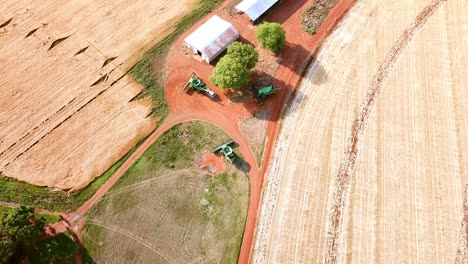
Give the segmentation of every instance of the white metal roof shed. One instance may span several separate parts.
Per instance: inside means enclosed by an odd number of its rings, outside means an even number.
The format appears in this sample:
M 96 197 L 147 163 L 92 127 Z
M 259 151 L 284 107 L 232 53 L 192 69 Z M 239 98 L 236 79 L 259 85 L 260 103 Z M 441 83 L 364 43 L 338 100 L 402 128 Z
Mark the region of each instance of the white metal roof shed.
M 239 31 L 230 23 L 215 15 L 203 24 L 186 38 L 185 37 L 184 43 L 196 53 L 200 52 L 203 59 L 209 63 L 211 61 L 224 51 L 227 47 L 230 44 L 239 38 Z
M 279 1 L 277 0 L 244 0 L 235 7 L 238 11 L 246 13 L 251 19 L 253 21 L 254 21 L 264 13 L 277 2 Z

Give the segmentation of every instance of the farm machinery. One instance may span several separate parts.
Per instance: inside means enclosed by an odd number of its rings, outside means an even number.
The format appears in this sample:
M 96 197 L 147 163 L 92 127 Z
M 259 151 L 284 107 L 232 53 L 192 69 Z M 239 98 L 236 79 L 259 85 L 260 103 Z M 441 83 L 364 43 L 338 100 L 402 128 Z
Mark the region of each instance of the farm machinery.
M 192 73 L 192 74 L 189 79 L 182 88 L 183 92 L 187 90 L 187 88 L 191 88 L 199 92 L 201 92 L 205 93 L 208 97 L 213 98 L 217 97 L 216 96 L 216 93 L 210 89 L 206 87 L 206 85 L 201 79 L 197 78 L 195 73 Z
M 280 89 L 278 88 L 276 88 L 272 85 L 268 86 L 258 89 L 254 86 L 252 86 L 252 89 L 254 93 L 256 99 L 259 105 L 260 105 L 263 103 L 264 99 L 271 95 L 275 93 Z
M 236 143 L 232 140 L 231 140 L 216 148 L 212 151 L 212 152 L 216 154 L 222 154 L 231 164 L 236 158 L 236 153 L 234 152 L 233 151 L 231 146 L 235 144 Z

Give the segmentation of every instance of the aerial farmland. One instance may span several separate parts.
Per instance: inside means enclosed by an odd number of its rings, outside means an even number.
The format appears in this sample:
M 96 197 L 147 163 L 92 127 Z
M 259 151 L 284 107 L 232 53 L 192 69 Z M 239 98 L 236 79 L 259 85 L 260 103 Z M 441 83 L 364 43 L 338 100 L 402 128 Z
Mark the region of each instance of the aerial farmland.
M 273 162 L 267 175 L 252 263 L 454 263 L 466 263 L 466 207 L 462 205 L 466 197 L 468 154 L 468 109 L 467 40 L 468 26 L 467 7 L 464 1 L 364 1 L 356 3 L 333 33 L 327 38 L 299 88 L 300 94 L 291 104 L 273 156 Z
M 125 1 L 93 0 L 74 1 L 48 0 L 42 1 L 8 0 L 0 6 L 0 224 L 0 263 L 374 263 L 468 263 L 468 36 L 468 6 L 464 0 L 244 0 Z

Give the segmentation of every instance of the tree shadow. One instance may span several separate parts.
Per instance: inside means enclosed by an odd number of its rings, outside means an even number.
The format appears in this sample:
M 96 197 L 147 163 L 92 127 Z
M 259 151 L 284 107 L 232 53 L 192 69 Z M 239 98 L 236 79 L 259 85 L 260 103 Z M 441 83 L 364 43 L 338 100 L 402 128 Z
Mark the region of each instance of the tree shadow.
M 280 52 L 279 56 L 280 60 L 280 65 L 286 67 L 301 77 L 304 77 L 307 69 L 315 59 L 311 54 L 311 52 L 299 44 L 293 43 L 287 43 Z
M 236 157 L 232 164 L 240 171 L 241 171 L 246 174 L 248 174 L 251 168 L 251 165 L 249 164 L 243 159 L 238 155 L 236 153 Z
M 240 36 L 236 41 L 240 42 L 244 44 L 248 44 L 254 46 L 255 46 L 253 43 L 241 35 Z
M 313 84 L 320 85 L 327 83 L 328 79 L 328 74 L 327 72 L 321 63 L 317 58 L 313 57 L 312 57 L 310 62 L 308 63 L 307 68 L 303 71 L 303 75 L 305 75 L 308 71 L 309 67 L 312 74 L 311 81 Z M 305 76 L 301 76 L 304 77 L 305 79 Z
M 264 72 L 256 72 L 250 84 L 255 86 L 255 89 L 259 89 L 265 86 L 272 85 L 279 89 L 276 93 L 271 95 L 265 99 L 263 104 L 259 105 L 255 102 L 256 107 L 246 107 L 246 109 L 250 111 L 254 117 L 260 119 L 260 120 L 277 121 L 283 116 L 282 111 L 287 107 L 290 102 L 292 96 L 297 96 L 306 97 L 303 93 L 291 85 L 285 83 L 284 81 L 277 79 L 273 76 Z M 254 115 L 258 112 L 263 110 L 268 110 L 272 113 L 269 115 Z M 252 100 L 255 101 L 254 96 L 254 92 L 251 88 Z M 279 108 L 283 110 L 280 111 L 274 111 Z

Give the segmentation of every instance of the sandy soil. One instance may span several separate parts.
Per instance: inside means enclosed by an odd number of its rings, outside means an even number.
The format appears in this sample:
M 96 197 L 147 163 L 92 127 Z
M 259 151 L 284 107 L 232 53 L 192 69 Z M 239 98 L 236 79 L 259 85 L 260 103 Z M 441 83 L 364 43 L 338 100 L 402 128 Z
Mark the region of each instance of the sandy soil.
M 155 121 L 147 117 L 151 109 L 150 100 L 130 101 L 143 89 L 128 78 L 125 74 L 145 49 L 160 39 L 178 17 L 189 10 L 193 0 L 179 1 L 160 0 L 149 3 L 145 1 L 70 1 L 48 0 L 34 3 L 27 1 L 8 1 L 0 6 L 0 69 L 2 73 L 0 79 L 0 173 L 33 184 L 68 189 L 79 189 L 101 174 L 133 146 L 137 140 L 146 135 L 155 127 Z
M 338 262 L 369 263 L 451 263 L 461 254 L 456 251 L 467 247 L 459 240 L 466 236 L 466 225 L 461 225 L 464 215 L 463 204 L 468 176 L 466 169 L 468 165 L 468 110 L 465 102 L 468 94 L 466 37 L 468 33 L 467 9 L 462 0 L 440 1 L 416 1 L 365 0 L 358 2 L 339 27 L 324 44 L 295 98 L 290 104 L 266 180 L 252 263 L 334 263 Z

